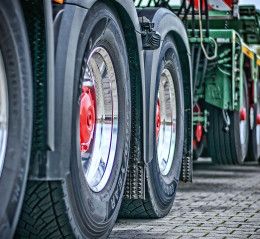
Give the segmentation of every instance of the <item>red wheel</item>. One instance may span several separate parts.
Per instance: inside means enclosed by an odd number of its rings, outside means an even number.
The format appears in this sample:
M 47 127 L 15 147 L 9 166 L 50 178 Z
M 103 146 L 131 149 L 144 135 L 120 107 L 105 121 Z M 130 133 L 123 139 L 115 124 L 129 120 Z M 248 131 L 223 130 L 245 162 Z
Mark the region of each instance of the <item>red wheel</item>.
M 88 86 L 87 82 L 84 82 L 82 88 L 81 100 L 80 105 L 80 138 L 81 152 L 82 154 L 86 153 L 89 149 L 93 137 L 95 126 L 96 111 L 95 110 L 95 91 L 93 85 L 92 87 Z

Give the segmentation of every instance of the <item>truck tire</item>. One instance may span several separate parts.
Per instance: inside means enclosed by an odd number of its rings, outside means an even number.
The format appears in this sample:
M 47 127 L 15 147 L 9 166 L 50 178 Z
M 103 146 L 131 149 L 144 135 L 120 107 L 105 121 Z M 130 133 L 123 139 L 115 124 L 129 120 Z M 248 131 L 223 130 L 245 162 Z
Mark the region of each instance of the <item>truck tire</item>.
M 209 116 L 209 123 L 210 123 L 208 131 L 208 146 L 209 156 L 211 157 L 214 164 L 235 165 L 239 164 L 243 164 L 247 153 L 249 137 L 249 128 L 248 111 L 249 107 L 248 92 L 246 82 L 245 80 L 244 83 L 243 108 L 239 111 L 227 111 L 230 121 L 230 125 L 228 130 L 225 130 L 226 124 L 224 118 L 224 114 L 222 110 L 218 108 L 208 104 Z
M 25 26 L 19 1 L 13 0 L 1 0 L 0 3 L 0 200 L 1 204 L 0 211 L 0 238 L 12 238 L 16 227 L 23 199 L 26 183 L 29 165 L 31 147 L 32 129 L 32 74 L 28 40 Z
M 250 120 L 250 129 L 249 144 L 247 160 L 250 161 L 258 161 L 260 158 L 260 121 L 259 117 L 260 113 L 260 83 L 258 80 L 257 87 L 257 104 L 256 102 L 253 106 L 253 114 L 251 117 L 251 111 L 250 114 L 250 118 L 253 117 L 252 123 Z
M 159 59 L 159 63 L 157 71 L 155 90 L 150 98 L 151 102 L 154 106 L 154 110 L 153 115 L 155 120 L 149 120 L 148 128 L 154 128 L 153 144 L 155 145 L 152 159 L 146 167 L 146 199 L 124 199 L 121 209 L 120 216 L 127 218 L 160 218 L 166 216 L 169 212 L 173 203 L 180 175 L 184 140 L 184 104 L 183 81 L 179 57 L 173 39 L 168 35 L 164 40 L 161 49 Z
M 72 139 L 71 151 L 70 172 L 64 181 L 48 182 L 29 181 L 27 189 L 22 214 L 17 232 L 17 238 L 107 238 L 116 220 L 122 199 L 128 163 L 130 138 L 131 118 L 130 81 L 127 53 L 123 31 L 118 17 L 114 10 L 104 3 L 98 2 L 89 11 L 82 26 L 82 33 L 78 42 L 77 58 L 79 62 L 76 66 L 74 81 L 75 81 L 73 107 L 72 130 L 71 135 Z

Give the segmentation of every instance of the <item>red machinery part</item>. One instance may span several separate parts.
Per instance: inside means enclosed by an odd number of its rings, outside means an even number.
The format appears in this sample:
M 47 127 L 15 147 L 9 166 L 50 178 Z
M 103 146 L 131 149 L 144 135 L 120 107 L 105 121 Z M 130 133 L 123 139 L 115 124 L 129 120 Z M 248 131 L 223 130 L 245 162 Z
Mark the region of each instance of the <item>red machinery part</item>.
M 241 121 L 245 121 L 247 117 L 247 115 L 246 108 L 241 108 L 240 111 L 240 119 Z
M 200 143 L 202 139 L 203 135 L 203 127 L 201 123 L 199 121 L 195 126 L 194 130 L 195 142 L 193 142 L 193 144 L 197 142 L 198 143 Z M 194 104 L 193 112 L 200 114 L 201 114 L 201 109 L 199 105 L 197 103 L 195 106 Z
M 158 98 L 156 108 L 156 121 L 155 119 L 156 127 L 156 141 L 158 142 L 159 133 L 161 124 L 160 111 L 160 102 Z
M 233 7 L 234 3 L 234 0 L 207 0 L 208 2 L 208 9 L 211 10 L 230 11 Z M 199 7 L 199 1 L 201 0 L 194 0 L 194 5 L 195 9 L 198 9 Z M 202 9 L 205 9 L 205 4 L 204 0 L 202 0 Z
M 199 123 L 196 125 L 195 134 L 196 140 L 197 142 L 201 142 L 203 134 L 203 125 L 202 127 L 201 123 Z
M 89 147 L 94 134 L 96 113 L 95 110 L 95 95 L 94 88 L 86 86 L 83 85 L 80 100 L 81 98 L 80 105 L 80 138 L 81 152 L 85 152 L 89 150 Z
M 260 125 L 260 114 L 257 114 L 256 119 L 256 124 L 259 125 Z

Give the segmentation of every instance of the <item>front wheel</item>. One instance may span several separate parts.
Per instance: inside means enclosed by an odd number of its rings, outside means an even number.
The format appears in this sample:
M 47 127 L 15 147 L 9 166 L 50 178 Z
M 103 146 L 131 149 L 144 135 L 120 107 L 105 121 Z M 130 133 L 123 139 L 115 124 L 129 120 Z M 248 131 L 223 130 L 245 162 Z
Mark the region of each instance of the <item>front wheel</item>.
M 130 81 L 127 53 L 122 28 L 118 17 L 114 10 L 104 3 L 98 2 L 90 10 L 83 24 L 78 45 L 76 67 L 74 79 L 73 99 L 71 137 L 70 166 L 70 172 L 62 182 L 36 182 L 30 181 L 27 189 L 23 212 L 19 225 L 18 235 L 27 238 L 28 236 L 40 238 L 107 238 L 116 220 L 122 199 L 128 163 L 130 138 L 131 118 Z M 63 118 L 68 117 L 64 112 Z M 63 146 L 64 151 L 68 150 Z
M 179 179 L 181 168 L 184 137 L 184 104 L 183 81 L 179 57 L 176 48 L 175 43 L 171 37 L 167 36 L 162 45 L 159 58 L 159 63 L 157 71 L 155 90 L 151 104 L 153 104 L 153 120 L 149 120 L 150 124 L 148 127 L 153 129 L 153 155 L 151 160 L 146 169 L 147 174 L 146 179 L 147 191 L 145 200 L 139 199 L 125 199 L 122 206 L 120 216 L 130 218 L 158 218 L 166 216 L 169 212 L 173 203 Z M 149 65 L 145 67 L 151 67 Z

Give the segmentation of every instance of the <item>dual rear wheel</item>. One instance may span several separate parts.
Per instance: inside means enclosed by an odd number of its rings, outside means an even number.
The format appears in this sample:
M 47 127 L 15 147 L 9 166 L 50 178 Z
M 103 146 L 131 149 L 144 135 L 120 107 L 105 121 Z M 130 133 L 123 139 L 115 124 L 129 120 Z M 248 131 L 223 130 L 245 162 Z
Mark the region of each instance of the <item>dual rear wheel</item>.
M 243 164 L 246 160 L 255 161 L 259 160 L 260 154 L 260 98 L 258 93 L 257 99 L 257 103 L 250 107 L 249 106 L 248 86 L 246 80 L 244 80 L 243 95 L 243 103 L 240 111 L 223 111 L 213 106 L 208 105 L 209 114 L 209 120 L 210 124 L 207 137 L 209 157 L 211 156 L 214 164 L 225 164 L 230 165 Z M 256 92 L 260 92 L 260 85 L 258 82 L 258 89 Z

